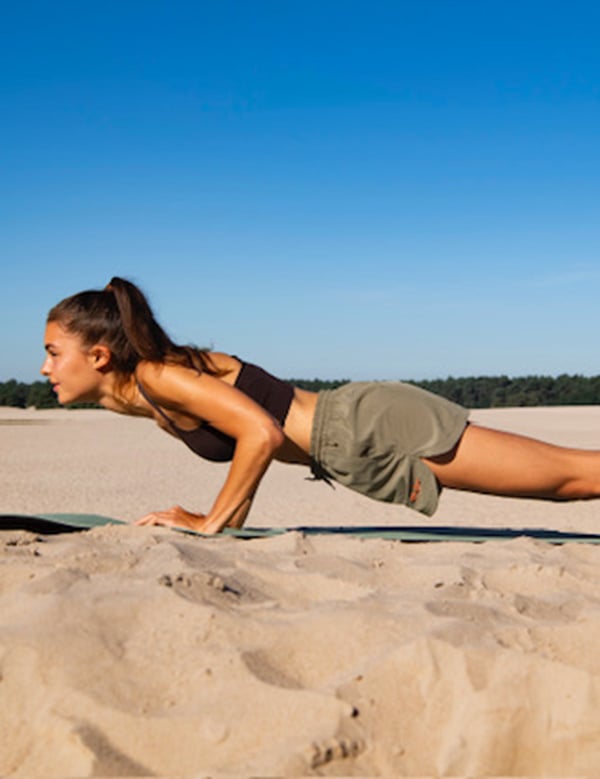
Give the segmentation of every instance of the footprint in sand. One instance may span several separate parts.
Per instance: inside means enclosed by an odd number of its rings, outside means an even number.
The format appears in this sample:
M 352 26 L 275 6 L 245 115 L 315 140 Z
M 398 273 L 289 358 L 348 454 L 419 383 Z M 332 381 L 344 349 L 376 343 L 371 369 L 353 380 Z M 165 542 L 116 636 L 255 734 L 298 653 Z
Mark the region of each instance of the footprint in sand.
M 425 604 L 427 610 L 436 616 L 458 619 L 462 621 L 471 622 L 481 626 L 486 625 L 491 625 L 499 621 L 506 621 L 506 616 L 494 608 L 474 603 L 469 603 L 462 601 L 441 600 L 437 601 L 431 601 Z
M 181 573 L 175 576 L 166 574 L 159 578 L 159 583 L 174 590 L 177 595 L 196 603 L 208 603 L 223 606 L 242 606 L 246 607 L 255 605 L 265 607 L 274 601 L 254 588 L 248 585 L 237 578 L 227 577 L 208 571 L 189 573 Z
M 541 621 L 559 623 L 567 623 L 575 621 L 581 612 L 583 604 L 574 600 L 569 596 L 557 595 L 553 597 L 542 598 L 517 594 L 513 599 L 513 605 L 518 613 L 537 622 Z

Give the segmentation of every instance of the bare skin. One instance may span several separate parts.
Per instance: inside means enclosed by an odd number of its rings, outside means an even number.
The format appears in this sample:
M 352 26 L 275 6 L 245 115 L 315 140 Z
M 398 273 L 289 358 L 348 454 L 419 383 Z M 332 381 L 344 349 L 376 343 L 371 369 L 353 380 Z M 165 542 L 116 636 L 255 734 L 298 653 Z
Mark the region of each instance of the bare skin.
M 470 424 L 466 429 L 455 449 L 442 456 L 424 460 L 443 487 L 514 497 L 528 497 L 555 500 L 589 499 L 600 496 L 600 452 L 575 449 L 557 446 L 527 437 Z
M 151 513 L 139 519 L 137 524 L 185 527 L 207 533 L 218 532 L 226 526 L 240 527 L 245 520 L 262 477 L 273 459 L 290 463 L 309 464 L 311 431 L 318 395 L 297 388 L 283 428 L 263 409 L 234 386 L 242 364 L 235 358 L 221 353 L 211 353 L 211 359 L 221 375 L 217 377 L 178 366 L 144 362 L 138 365 L 135 375 L 122 382 L 112 369 L 110 350 L 102 344 L 84 346 L 78 336 L 67 331 L 54 321 L 46 329 L 45 347 L 48 354 L 40 372 L 49 378 L 61 403 L 83 400 L 94 401 L 115 412 L 152 418 L 165 430 L 165 421 L 138 391 L 136 378 L 154 401 L 179 428 L 189 430 L 207 422 L 236 440 L 236 449 L 226 480 L 213 505 L 206 514 L 191 512 L 179 506 Z M 553 500 L 600 497 L 600 452 L 571 449 L 552 445 L 518 435 L 493 430 L 470 424 L 453 450 L 441 456 L 424 460 L 443 487 L 501 495 L 555 499 Z

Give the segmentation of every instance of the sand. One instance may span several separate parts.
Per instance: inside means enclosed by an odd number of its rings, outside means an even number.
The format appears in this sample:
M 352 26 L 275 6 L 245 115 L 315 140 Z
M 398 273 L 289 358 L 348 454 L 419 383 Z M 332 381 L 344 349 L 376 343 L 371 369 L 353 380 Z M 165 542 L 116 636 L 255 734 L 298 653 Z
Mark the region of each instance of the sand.
M 20 530 L 0 530 L 0 775 L 36 777 L 133 776 L 195 777 L 328 775 L 333 776 L 592 776 L 600 767 L 600 546 L 580 544 L 551 545 L 528 537 L 482 543 L 449 542 L 417 544 L 334 535 L 306 536 L 298 531 L 266 539 L 202 538 L 162 528 L 126 526 L 105 526 L 81 533 L 43 536 Z M 123 418 L 101 411 L 44 411 L 0 409 L 1 513 L 78 512 L 102 514 L 130 521 L 152 509 L 180 503 L 190 509 L 207 510 L 225 474 L 225 466 L 204 463 L 147 420 Z M 339 487 L 307 481 L 304 469 L 275 464 L 266 476 L 247 524 L 254 526 L 343 525 L 453 525 L 600 532 L 600 501 L 556 504 L 445 492 L 438 513 L 430 520 L 404 508 L 374 503 Z M 570 445 L 600 448 L 600 407 L 474 411 L 475 420 Z

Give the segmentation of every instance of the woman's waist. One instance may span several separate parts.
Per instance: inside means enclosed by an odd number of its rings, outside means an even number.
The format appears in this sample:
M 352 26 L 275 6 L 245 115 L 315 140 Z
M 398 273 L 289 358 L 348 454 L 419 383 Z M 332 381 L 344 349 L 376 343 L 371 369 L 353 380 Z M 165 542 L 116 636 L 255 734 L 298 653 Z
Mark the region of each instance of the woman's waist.
M 292 445 L 289 449 L 300 450 L 306 457 L 308 463 L 313 422 L 319 394 L 296 388 L 294 392 L 294 396 L 283 426 L 283 430 L 288 440 Z M 285 454 L 286 447 L 285 443 L 281 454 Z

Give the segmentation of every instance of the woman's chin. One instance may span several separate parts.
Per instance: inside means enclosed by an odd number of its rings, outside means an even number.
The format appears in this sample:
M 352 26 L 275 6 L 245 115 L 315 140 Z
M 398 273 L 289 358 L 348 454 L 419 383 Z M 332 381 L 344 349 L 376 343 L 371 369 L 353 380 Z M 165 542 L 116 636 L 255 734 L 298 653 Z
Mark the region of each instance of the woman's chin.
M 57 399 L 60 405 L 63 406 L 72 403 L 78 402 L 79 398 L 72 397 L 67 393 L 65 393 L 59 390 L 57 393 Z

